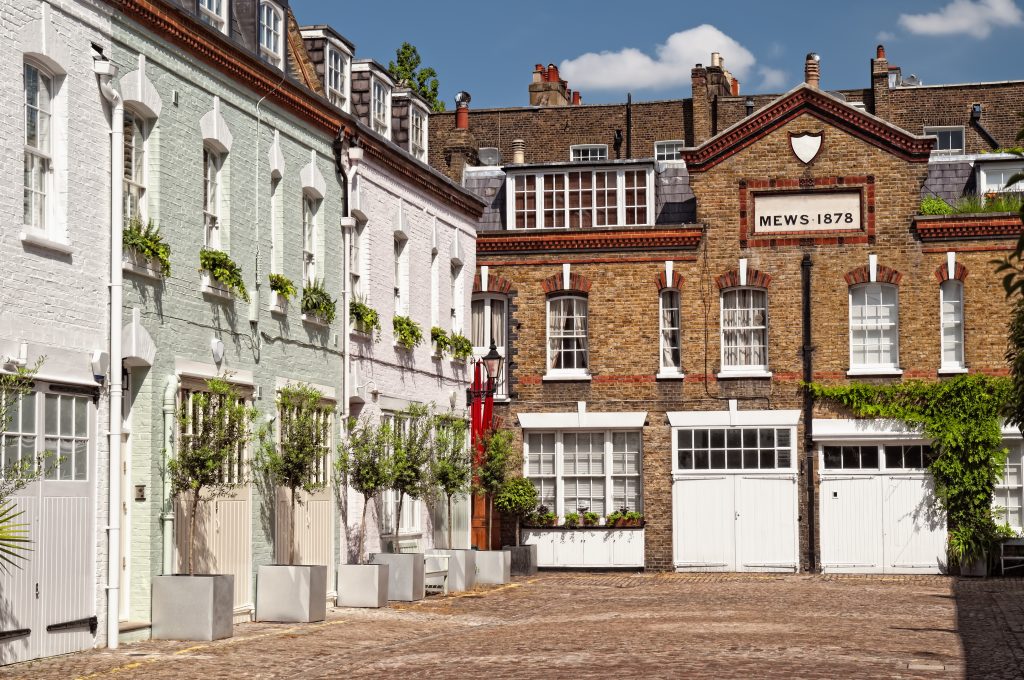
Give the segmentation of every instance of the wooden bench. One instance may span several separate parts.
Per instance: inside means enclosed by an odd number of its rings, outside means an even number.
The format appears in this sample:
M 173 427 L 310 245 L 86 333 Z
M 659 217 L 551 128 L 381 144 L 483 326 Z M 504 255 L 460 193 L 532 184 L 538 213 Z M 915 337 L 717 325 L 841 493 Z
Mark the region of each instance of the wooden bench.
M 1001 570 L 1004 575 L 1011 569 L 1024 567 L 1024 538 L 1014 538 L 1003 540 L 1000 545 L 1000 562 Z M 1008 555 L 1006 550 L 1008 546 L 1017 550 L 1012 550 Z
M 442 554 L 426 554 L 424 557 L 425 562 L 424 567 L 424 583 L 426 591 L 431 591 L 440 592 L 446 596 L 448 592 L 449 562 L 449 556 Z M 440 583 L 435 582 L 439 579 Z

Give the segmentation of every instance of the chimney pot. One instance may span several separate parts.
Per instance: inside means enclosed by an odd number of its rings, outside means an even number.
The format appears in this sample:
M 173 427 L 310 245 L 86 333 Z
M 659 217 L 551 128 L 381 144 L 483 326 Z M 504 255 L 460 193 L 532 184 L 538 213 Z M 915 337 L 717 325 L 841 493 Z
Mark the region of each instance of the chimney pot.
M 820 57 L 815 53 L 808 53 L 805 60 L 805 82 L 810 86 L 816 89 L 820 87 Z
M 471 98 L 468 92 L 460 91 L 456 97 L 455 125 L 456 129 L 465 130 L 469 130 L 469 103 Z
M 525 152 L 526 142 L 522 139 L 512 139 L 512 164 L 525 164 Z
M 549 82 L 556 82 L 556 83 L 560 81 L 559 72 L 558 68 L 553 64 L 549 64 L 547 69 L 548 77 Z
M 719 52 L 711 52 L 711 66 L 721 66 L 721 56 Z
M 876 46 L 876 59 L 886 59 L 886 54 L 885 50 L 884 45 L 880 44 Z
M 573 91 L 572 96 L 572 104 L 576 106 L 580 106 L 582 102 L 581 100 L 581 96 L 579 91 Z
M 734 78 L 731 83 L 732 87 L 732 96 L 740 96 L 740 81 Z

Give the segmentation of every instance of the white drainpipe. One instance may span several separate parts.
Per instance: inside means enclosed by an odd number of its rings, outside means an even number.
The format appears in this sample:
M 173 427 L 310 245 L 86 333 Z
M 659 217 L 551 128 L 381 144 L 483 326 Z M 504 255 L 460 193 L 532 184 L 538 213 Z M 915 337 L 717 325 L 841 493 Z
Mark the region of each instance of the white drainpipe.
M 122 182 L 123 162 L 123 101 L 113 82 L 117 74 L 117 66 L 106 60 L 95 60 L 94 70 L 98 77 L 101 94 L 110 105 L 111 115 L 110 150 L 111 165 L 110 180 L 110 314 L 109 339 L 110 369 L 109 389 L 108 470 L 107 591 L 107 609 L 106 616 L 108 648 L 115 649 L 119 646 L 119 589 L 122 557 L 120 536 L 121 500 L 122 378 L 122 272 L 123 186 Z
M 165 473 L 163 478 L 161 502 L 162 506 L 161 515 L 162 547 L 162 574 L 167 575 L 174 573 L 174 524 L 175 518 L 171 491 L 170 476 Z M 172 374 L 167 377 L 163 400 L 163 469 L 167 470 L 167 463 L 173 455 L 174 447 L 174 435 L 176 427 L 175 411 L 176 407 L 176 397 L 179 386 L 178 377 Z

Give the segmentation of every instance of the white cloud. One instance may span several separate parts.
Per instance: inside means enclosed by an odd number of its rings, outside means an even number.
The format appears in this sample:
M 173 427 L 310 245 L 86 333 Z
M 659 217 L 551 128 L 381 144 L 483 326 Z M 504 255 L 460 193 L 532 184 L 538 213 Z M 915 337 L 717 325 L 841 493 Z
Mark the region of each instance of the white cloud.
M 944 35 L 965 34 L 978 39 L 986 38 L 994 28 L 1006 26 L 1016 26 L 1024 23 L 1024 15 L 1013 0 L 953 0 L 938 11 L 924 14 L 901 14 L 898 21 L 900 25 L 911 33 L 923 35 Z
M 753 54 L 736 41 L 712 25 L 705 24 L 672 34 L 665 43 L 657 46 L 654 58 L 636 48 L 626 48 L 614 52 L 586 53 L 576 58 L 563 61 L 559 66 L 560 74 L 574 89 L 615 90 L 661 89 L 690 84 L 690 71 L 696 63 L 709 64 L 711 52 L 720 52 L 725 60 L 725 67 L 742 81 L 753 72 L 756 61 Z M 762 73 L 761 77 L 768 81 L 769 76 Z M 770 77 L 776 77 L 774 69 L 766 69 L 774 72 Z
M 766 66 L 761 66 L 757 68 L 757 72 L 761 79 L 760 88 L 764 90 L 778 90 L 783 89 L 787 82 L 787 77 L 784 71 Z
M 876 40 L 883 42 L 890 42 L 896 40 L 896 36 L 893 32 L 883 30 L 879 32 L 876 36 Z

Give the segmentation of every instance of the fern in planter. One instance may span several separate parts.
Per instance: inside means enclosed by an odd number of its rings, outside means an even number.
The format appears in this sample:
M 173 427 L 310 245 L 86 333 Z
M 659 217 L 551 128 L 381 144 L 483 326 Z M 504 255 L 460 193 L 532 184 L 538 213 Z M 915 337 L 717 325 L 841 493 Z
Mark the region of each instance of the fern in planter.
M 222 251 L 210 249 L 202 249 L 200 253 L 200 270 L 208 273 L 212 279 L 217 281 L 245 301 L 249 302 L 250 298 L 241 275 L 240 267 L 232 260 L 228 254 Z
M 396 342 L 407 350 L 411 350 L 422 342 L 423 336 L 422 330 L 419 324 L 412 320 L 410 317 L 397 315 L 393 319 L 393 329 Z
M 301 308 L 303 314 L 316 316 L 328 324 L 332 324 L 336 316 L 336 302 L 332 300 L 324 287 L 322 279 L 310 282 L 303 288 Z
M 454 359 L 464 360 L 472 355 L 473 347 L 471 341 L 463 335 L 454 332 L 449 338 L 451 353 Z
M 283 297 L 286 302 L 298 293 L 294 283 L 286 277 L 280 274 L 271 273 L 269 276 L 271 290 Z
M 442 356 L 451 349 L 451 341 L 446 331 L 439 327 L 435 326 L 431 328 L 431 339 L 435 346 L 438 355 Z
M 159 264 L 162 275 L 169 276 L 171 272 L 170 257 L 170 247 L 163 239 L 158 227 L 150 220 L 144 227 L 138 216 L 133 216 L 123 230 L 122 236 L 123 248 L 149 260 L 156 260 Z
M 370 307 L 364 301 L 352 299 L 349 305 L 349 311 L 351 320 L 361 327 L 360 329 L 371 334 L 375 331 L 380 333 L 381 329 L 381 325 L 378 312 Z

